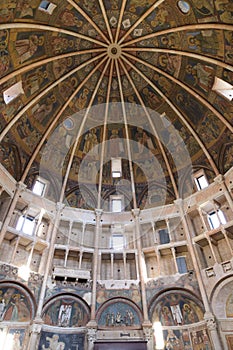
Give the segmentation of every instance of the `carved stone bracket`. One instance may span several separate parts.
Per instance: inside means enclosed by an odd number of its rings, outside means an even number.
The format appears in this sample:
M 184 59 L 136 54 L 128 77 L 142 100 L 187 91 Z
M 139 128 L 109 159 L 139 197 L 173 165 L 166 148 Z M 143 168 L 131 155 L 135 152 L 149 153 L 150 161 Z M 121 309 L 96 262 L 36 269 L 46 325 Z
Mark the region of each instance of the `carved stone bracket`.
M 92 344 L 96 341 L 97 337 L 97 329 L 95 328 L 88 328 L 87 333 L 87 337 L 88 343 L 92 343 Z
M 18 268 L 7 264 L 2 264 L 0 267 L 0 269 L 1 273 L 5 275 L 6 277 L 7 278 L 12 277 L 16 278 L 16 277 L 18 273 Z
M 43 322 L 42 320 L 38 320 L 34 322 L 30 325 L 30 335 L 31 333 L 36 334 L 40 334 L 42 328 Z
M 144 340 L 148 342 L 152 339 L 153 335 L 153 331 L 152 324 L 150 323 L 146 324 L 148 323 L 142 325 L 143 329 L 143 332 Z
M 216 322 L 214 315 L 210 313 L 206 313 L 204 316 L 204 318 L 206 322 L 208 330 L 216 330 L 217 327 Z

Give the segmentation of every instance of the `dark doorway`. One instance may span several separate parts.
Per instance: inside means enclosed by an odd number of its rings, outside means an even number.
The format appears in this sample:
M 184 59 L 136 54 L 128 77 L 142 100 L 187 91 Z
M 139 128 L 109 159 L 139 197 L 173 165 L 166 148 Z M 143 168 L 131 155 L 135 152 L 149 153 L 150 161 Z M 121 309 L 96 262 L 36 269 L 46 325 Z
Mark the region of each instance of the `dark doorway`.
M 99 342 L 94 345 L 94 350 L 145 350 L 147 349 L 146 342 L 107 342 L 109 343 L 103 342 Z

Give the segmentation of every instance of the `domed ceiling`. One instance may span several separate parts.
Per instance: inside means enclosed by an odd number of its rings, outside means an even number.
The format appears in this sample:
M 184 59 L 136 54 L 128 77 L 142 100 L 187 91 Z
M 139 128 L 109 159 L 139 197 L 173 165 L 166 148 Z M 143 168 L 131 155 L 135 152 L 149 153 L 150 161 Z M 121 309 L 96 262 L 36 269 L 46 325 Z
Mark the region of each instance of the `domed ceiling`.
M 108 210 L 108 202 L 112 195 L 123 195 L 126 210 L 138 207 L 143 209 L 170 203 L 177 198 L 186 196 L 194 191 L 190 173 L 204 167 L 210 183 L 219 173 L 224 174 L 232 165 L 232 124 L 233 109 L 232 102 L 213 89 L 217 77 L 232 85 L 233 77 L 233 5 L 231 0 L 163 0 L 110 0 L 61 0 L 44 1 L 30 0 L 1 0 L 0 14 L 1 30 L 0 80 L 1 86 L 0 153 L 1 163 L 16 180 L 25 182 L 30 189 L 37 175 L 49 181 L 48 198 L 57 201 L 64 201 L 67 205 L 86 209 L 101 208 Z M 121 160 L 122 172 L 119 178 L 112 177 L 112 158 Z M 6 103 L 7 93 L 12 100 Z M 17 90 L 12 93 L 11 87 Z

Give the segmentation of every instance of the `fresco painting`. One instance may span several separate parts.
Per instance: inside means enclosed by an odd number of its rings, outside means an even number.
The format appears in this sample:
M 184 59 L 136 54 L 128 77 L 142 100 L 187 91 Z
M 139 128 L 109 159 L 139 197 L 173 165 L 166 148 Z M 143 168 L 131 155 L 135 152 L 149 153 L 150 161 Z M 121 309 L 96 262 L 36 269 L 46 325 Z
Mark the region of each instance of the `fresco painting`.
M 101 313 L 99 318 L 98 323 L 100 327 L 119 327 L 123 326 L 134 327 L 140 326 L 141 323 L 140 318 L 138 311 L 134 308 L 128 303 L 126 302 L 119 301 L 117 302 L 113 302 L 105 308 L 104 309 Z
M 165 345 L 164 349 L 167 350 L 212 350 L 212 348 L 209 337 L 208 332 L 206 329 L 202 329 L 197 331 L 193 331 L 189 329 L 175 330 L 173 329 L 163 330 L 163 336 Z
M 32 312 L 29 300 L 23 292 L 16 287 L 11 286 L 7 287 L 8 286 L 0 287 L 0 321 L 26 322 L 30 321 Z
M 43 315 L 43 319 L 45 323 L 52 326 L 65 327 L 81 327 L 86 325 L 88 321 L 89 317 L 89 312 L 88 308 L 84 306 L 81 301 L 75 298 L 71 297 L 59 297 L 53 301 L 48 304 L 44 311 Z
M 38 350 L 84 350 L 84 344 L 85 334 L 81 333 L 71 334 L 66 334 L 62 333 L 62 334 L 46 332 L 42 332 L 39 344 Z
M 195 331 L 191 332 L 191 336 L 192 342 L 193 350 L 203 350 L 201 349 L 208 350 L 212 350 L 212 348 L 209 337 L 208 332 L 206 329 L 202 329 L 204 330 Z
M 174 330 L 171 329 L 163 331 L 163 335 L 165 346 L 165 350 L 185 350 L 185 349 L 189 350 L 193 349 L 191 347 L 191 343 L 189 333 L 187 329 L 181 330 Z
M 228 348 L 228 350 L 233 350 L 233 336 L 231 335 L 227 335 L 226 337 Z
M 233 317 L 233 293 L 231 293 L 228 297 L 226 303 L 226 317 L 230 317 L 229 318 Z
M 0 328 L 1 349 L 2 350 L 22 350 L 24 345 L 25 336 L 26 330 L 22 328 L 11 328 L 5 327 L 7 328 Z
M 186 324 L 192 324 L 203 320 L 203 312 L 201 308 L 195 301 L 188 297 L 182 294 L 167 294 L 156 306 L 152 317 L 152 321 L 160 321 L 163 326 L 174 326 L 172 325 L 178 326 Z

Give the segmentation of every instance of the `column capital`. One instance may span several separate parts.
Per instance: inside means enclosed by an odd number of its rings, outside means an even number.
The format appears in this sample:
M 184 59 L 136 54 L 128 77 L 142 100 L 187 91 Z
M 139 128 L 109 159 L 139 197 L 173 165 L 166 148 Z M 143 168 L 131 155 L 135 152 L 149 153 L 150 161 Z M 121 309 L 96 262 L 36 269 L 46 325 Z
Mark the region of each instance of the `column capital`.
M 64 209 L 65 205 L 65 204 L 61 202 L 57 202 L 56 205 L 56 211 L 59 212 L 60 212 Z
M 183 199 L 181 198 L 176 198 L 178 199 L 174 200 L 174 204 L 181 208 L 182 208 L 183 204 Z
M 100 219 L 103 213 L 103 210 L 101 209 L 95 209 L 95 215 L 97 220 Z
M 218 184 L 219 184 L 223 183 L 225 179 L 223 175 L 221 174 L 217 175 L 214 179 L 214 182 Z
M 26 190 L 27 186 L 26 184 L 21 181 L 20 181 L 16 183 L 16 188 L 18 192 L 22 192 Z
M 40 333 L 44 322 L 43 321 L 40 317 L 36 318 L 35 319 L 31 325 L 30 326 L 29 332 L 31 333 L 38 334 Z
M 152 339 L 154 331 L 152 327 L 152 323 L 149 321 L 144 321 L 142 324 L 144 339 L 144 340 L 148 342 Z
M 87 327 L 87 336 L 88 342 L 94 343 L 95 339 L 96 341 L 97 335 L 97 324 L 95 320 L 92 320 L 88 322 Z
M 217 328 L 216 321 L 214 316 L 211 312 L 207 312 L 204 314 L 204 318 L 207 324 L 208 331 L 209 330 L 215 330 Z
M 134 209 L 131 210 L 134 217 L 137 218 L 139 217 L 140 213 L 140 209 L 138 208 Z

